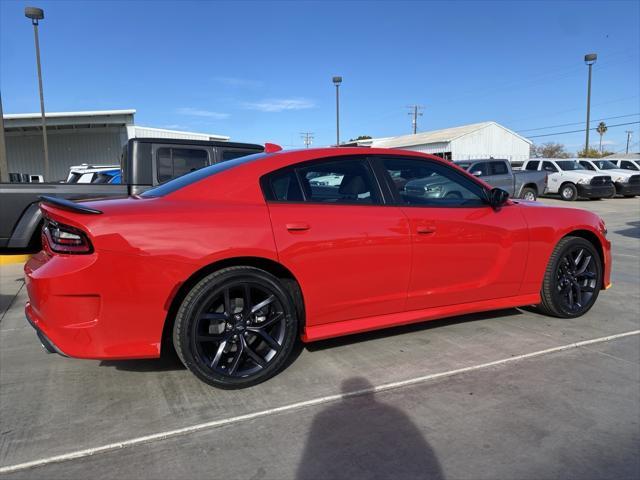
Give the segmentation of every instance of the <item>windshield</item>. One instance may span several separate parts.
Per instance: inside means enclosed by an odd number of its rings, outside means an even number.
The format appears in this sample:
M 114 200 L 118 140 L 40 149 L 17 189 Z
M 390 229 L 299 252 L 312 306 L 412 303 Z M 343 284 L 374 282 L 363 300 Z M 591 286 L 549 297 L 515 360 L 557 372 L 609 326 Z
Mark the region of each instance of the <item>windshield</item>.
M 607 170 L 619 168 L 617 166 L 610 161 L 606 160 L 598 160 L 593 162 L 597 167 L 598 169 L 603 170 Z
M 264 157 L 268 154 L 262 153 L 245 156 L 204 167 L 171 180 L 159 186 L 146 191 L 139 196 L 144 197 L 158 197 L 167 195 L 210 176 L 235 167 L 242 164 L 247 163 Z
M 577 170 L 586 170 L 585 168 L 576 161 L 570 160 L 566 160 L 564 161 L 556 161 L 556 163 L 560 168 L 560 169 L 564 171 Z

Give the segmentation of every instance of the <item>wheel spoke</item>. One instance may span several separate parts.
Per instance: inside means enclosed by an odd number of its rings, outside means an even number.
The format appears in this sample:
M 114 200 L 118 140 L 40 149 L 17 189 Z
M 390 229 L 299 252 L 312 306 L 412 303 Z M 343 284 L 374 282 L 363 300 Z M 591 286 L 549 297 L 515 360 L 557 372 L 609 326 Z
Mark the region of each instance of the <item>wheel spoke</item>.
M 269 345 L 272 349 L 277 351 L 280 350 L 281 346 L 265 329 L 261 327 L 259 328 L 251 327 L 247 329 L 253 333 L 259 336 Z
M 584 249 L 580 249 L 580 250 L 577 255 L 575 259 L 574 258 L 574 263 L 577 267 L 579 265 L 580 261 L 581 260 L 584 253 Z
M 243 348 L 247 355 L 257 364 L 263 369 L 266 365 L 266 361 L 261 357 L 249 346 L 244 337 L 243 335 L 241 338 L 242 345 L 243 343 Z
M 244 292 L 243 297 L 243 310 L 245 313 L 250 311 L 251 299 L 251 290 L 249 284 L 244 284 L 243 289 Z
M 213 368 L 216 368 L 220 360 L 224 350 L 227 344 L 227 339 L 223 340 L 225 341 L 220 342 L 220 344 L 212 361 L 210 365 L 212 369 Z
M 281 320 L 284 316 L 285 315 L 281 312 L 277 312 L 270 318 L 261 323 L 257 326 L 254 328 L 262 329 L 266 328 Z
M 244 349 L 244 342 L 240 341 L 236 343 L 237 350 L 234 354 L 231 365 L 229 368 L 229 374 L 232 375 L 236 372 L 240 362 Z
M 200 319 L 205 320 L 215 320 L 226 321 L 228 317 L 226 313 L 219 313 L 213 312 L 215 313 L 205 313 L 201 314 Z
M 577 283 L 577 282 L 572 285 L 575 287 L 576 298 L 575 303 L 577 308 L 580 308 L 582 305 L 582 291 L 580 287 Z
M 592 258 L 591 256 L 587 256 L 584 260 L 581 266 L 577 269 L 576 274 L 576 275 L 580 275 L 584 273 L 589 266 L 591 262 Z
M 266 299 L 252 307 L 251 309 L 251 313 L 254 313 L 264 307 L 271 303 L 275 300 L 275 296 L 271 295 Z

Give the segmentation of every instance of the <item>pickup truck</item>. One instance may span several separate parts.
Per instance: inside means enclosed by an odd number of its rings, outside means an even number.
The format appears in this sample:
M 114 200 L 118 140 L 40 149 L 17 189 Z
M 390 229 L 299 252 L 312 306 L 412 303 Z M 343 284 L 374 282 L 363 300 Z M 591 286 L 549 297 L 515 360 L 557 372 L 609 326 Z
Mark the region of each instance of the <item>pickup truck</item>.
M 146 190 L 189 172 L 212 164 L 264 151 L 264 146 L 255 144 L 215 141 L 205 141 L 147 138 L 130 139 L 124 147 L 121 159 L 122 180 L 121 184 L 97 183 L 0 183 L 0 253 L 29 253 L 41 250 L 40 233 L 42 222 L 39 204 L 41 194 L 71 200 L 82 200 L 103 198 L 124 197 L 140 194 Z
M 640 173 L 634 172 L 626 169 L 622 169 L 610 160 L 602 159 L 581 159 L 578 163 L 588 170 L 611 176 L 615 187 L 615 193 L 625 197 L 630 198 L 640 194 Z
M 593 199 L 608 198 L 615 195 L 615 189 L 610 176 L 588 170 L 575 159 L 566 159 L 541 158 L 527 160 L 523 166 L 523 170 L 534 171 L 543 171 L 548 173 L 548 179 L 546 193 L 555 194 L 560 194 L 561 199 L 568 201 L 573 201 L 580 197 Z
M 482 159 L 480 160 L 456 161 L 455 164 L 475 176 L 480 178 L 492 186 L 506 190 L 512 198 L 521 198 L 525 200 L 534 201 L 540 195 L 544 193 L 547 181 L 547 172 L 517 171 L 513 170 L 509 161 L 501 159 Z

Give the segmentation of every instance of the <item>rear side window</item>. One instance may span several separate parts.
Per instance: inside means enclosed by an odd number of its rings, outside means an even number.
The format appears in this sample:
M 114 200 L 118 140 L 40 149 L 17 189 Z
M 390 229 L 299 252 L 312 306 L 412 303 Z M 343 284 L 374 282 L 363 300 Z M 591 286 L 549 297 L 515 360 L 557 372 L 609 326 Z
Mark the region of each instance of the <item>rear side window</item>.
M 528 170 L 533 171 L 538 170 L 539 162 L 540 161 L 529 161 L 526 166 L 526 170 Z
M 490 175 L 506 175 L 509 173 L 506 164 L 503 162 L 491 162 L 490 165 Z
M 351 158 L 337 159 L 333 158 L 321 161 L 289 167 L 285 170 L 277 171 L 263 178 L 262 183 L 266 199 L 272 201 L 327 203 L 350 204 L 380 204 L 381 200 L 373 174 L 366 159 Z
M 157 172 L 157 179 L 159 183 L 163 183 L 175 178 L 209 165 L 207 150 L 202 149 L 170 148 L 165 147 L 157 150 L 156 158 Z

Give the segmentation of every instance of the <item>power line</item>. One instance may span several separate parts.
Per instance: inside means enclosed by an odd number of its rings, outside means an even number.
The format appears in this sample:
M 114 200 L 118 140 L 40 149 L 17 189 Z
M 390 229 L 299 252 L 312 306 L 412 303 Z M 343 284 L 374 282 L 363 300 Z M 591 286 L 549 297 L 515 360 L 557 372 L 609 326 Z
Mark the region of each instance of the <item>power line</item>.
M 584 120 L 579 122 L 569 123 L 549 126 L 543 127 L 532 128 L 530 129 L 518 130 L 518 133 L 521 133 L 529 131 L 537 131 L 546 129 L 563 127 L 565 126 L 580 125 L 584 123 Z M 640 113 L 636 113 L 632 114 L 629 114 L 616 116 L 606 117 L 598 119 L 591 120 L 591 123 L 596 122 L 613 119 L 622 118 L 640 115 Z
M 411 105 L 407 106 L 411 111 L 407 114 L 412 115 L 412 126 L 413 134 L 417 134 L 417 118 L 418 116 L 422 116 L 424 115 L 418 111 L 421 110 L 425 108 L 424 106 L 415 104 L 416 105 Z
M 558 132 L 552 133 L 533 136 L 529 136 L 526 138 L 537 138 L 550 136 L 566 134 L 584 132 L 587 130 L 585 129 L 578 130 L 568 131 L 562 132 Z M 640 120 L 635 122 L 631 122 L 609 125 L 606 127 L 610 128 L 628 125 L 640 124 Z M 597 126 L 589 129 L 590 130 L 597 130 Z
M 300 134 L 302 139 L 305 146 L 305 148 L 310 148 L 308 147 L 312 144 L 314 137 L 314 132 L 301 132 Z

